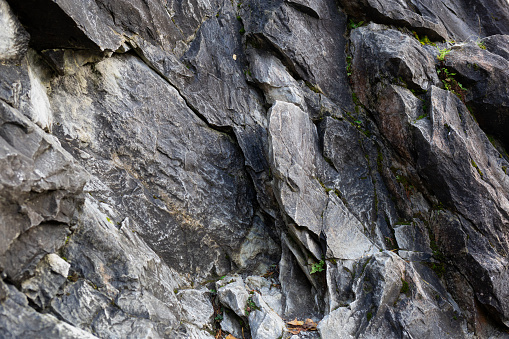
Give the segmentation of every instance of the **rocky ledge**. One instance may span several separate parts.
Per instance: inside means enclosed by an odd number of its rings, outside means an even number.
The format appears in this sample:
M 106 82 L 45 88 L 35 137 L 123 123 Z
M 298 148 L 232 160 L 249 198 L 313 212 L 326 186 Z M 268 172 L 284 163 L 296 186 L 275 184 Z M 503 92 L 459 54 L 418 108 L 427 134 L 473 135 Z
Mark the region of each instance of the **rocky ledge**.
M 179 1 L 133 0 L 0 0 L 0 325 L 1 338 L 211 338 L 264 339 L 291 338 L 509 338 L 509 104 L 509 3 L 503 0 L 441 1 L 309 0 Z

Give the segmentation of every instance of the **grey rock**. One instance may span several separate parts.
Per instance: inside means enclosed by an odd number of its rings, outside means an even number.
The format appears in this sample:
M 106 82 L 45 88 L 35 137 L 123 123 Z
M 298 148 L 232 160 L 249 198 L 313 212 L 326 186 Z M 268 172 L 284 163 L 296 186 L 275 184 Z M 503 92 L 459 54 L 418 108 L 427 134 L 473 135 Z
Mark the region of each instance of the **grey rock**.
M 242 329 L 239 323 L 240 318 L 238 318 L 233 314 L 229 312 L 225 312 L 224 314 L 223 312 L 223 319 L 221 322 L 221 330 L 231 334 L 232 335 L 236 338 L 241 338 L 242 336 Z
M 28 48 L 28 42 L 30 38 L 29 34 L 24 29 L 5 0 L 1 0 L 0 3 L 0 24 L 3 28 L 0 37 L 0 60 L 5 60 L 20 59 L 26 52 Z
M 0 156 L 3 160 L 0 166 L 3 174 L 0 180 L 1 190 L 1 208 L 5 211 L 0 218 L 0 226 L 4 235 L 0 244 L 0 261 L 3 271 L 14 281 L 19 281 L 31 275 L 37 264 L 44 255 L 54 252 L 64 244 L 73 213 L 82 200 L 80 196 L 87 177 L 85 171 L 77 166 L 75 161 L 62 147 L 55 137 L 46 134 L 17 110 L 0 101 L 1 127 L 1 145 Z
M 318 329 L 322 338 L 332 338 L 336 337 L 349 338 L 374 338 L 382 336 L 397 337 L 403 336 L 430 338 L 444 336 L 462 338 L 467 337 L 461 329 L 459 321 L 452 320 L 457 307 L 452 298 L 436 287 L 439 283 L 426 277 L 429 282 L 424 284 L 420 277 L 419 268 L 412 264 L 408 264 L 392 252 L 384 252 L 365 259 L 354 271 L 355 276 L 360 275 L 354 282 L 352 286 L 356 299 L 347 306 L 341 306 L 330 313 L 318 324 Z M 427 323 L 432 320 L 436 325 L 422 332 L 421 322 Z M 436 295 L 440 295 L 438 303 Z
M 0 323 L 0 335 L 4 338 L 40 337 L 49 338 L 88 338 L 92 339 L 97 337 L 89 333 L 60 320 L 50 314 L 44 314 L 36 312 L 33 308 L 29 307 L 26 297 L 13 286 L 4 284 L 0 279 L 0 285 L 5 294 L 4 299 L 0 303 L 0 317 L 2 320 Z
M 182 290 L 177 293 L 177 298 L 182 306 L 182 318 L 188 322 L 195 325 L 199 328 L 203 328 L 212 322 L 214 314 L 214 309 L 209 297 L 209 291 L 205 290 Z
M 353 107 L 346 74 L 346 64 L 344 52 L 345 40 L 342 35 L 345 30 L 346 17 L 337 8 L 334 1 L 315 2 L 305 1 L 292 1 L 288 2 L 276 1 L 249 1 L 243 4 L 242 15 L 246 33 L 254 36 L 276 52 L 282 54 L 285 65 L 300 77 L 312 85 L 317 91 L 321 91 L 343 108 L 350 111 Z
M 52 253 L 47 255 L 40 261 L 35 270 L 35 275 L 21 283 L 21 291 L 35 304 L 42 309 L 46 307 L 56 294 L 59 289 L 67 279 L 70 265 L 56 254 Z
M 469 89 L 465 101 L 469 106 L 475 115 L 477 121 L 481 127 L 485 132 L 498 138 L 504 145 L 507 149 L 509 146 L 509 139 L 504 132 L 509 124 L 509 96 L 506 90 L 509 83 L 509 61 L 501 56 L 489 52 L 481 48 L 474 43 L 458 46 L 454 46 L 450 54 L 446 57 L 445 65 L 456 71 L 459 77 L 458 80 L 463 86 Z M 503 43 L 499 48 L 503 48 Z
M 255 195 L 244 167 L 241 151 L 230 135 L 212 129 L 192 111 L 177 91 L 138 59 L 132 56 L 117 56 L 94 65 L 94 71 L 88 65 L 74 75 L 55 79 L 51 102 L 59 111 L 55 118 L 61 124 L 57 134 L 73 147 L 74 152 L 80 151 L 79 160 L 110 189 L 90 191 L 91 194 L 116 206 L 118 217 L 112 219 L 116 223 L 126 217 L 132 219 L 140 235 L 169 265 L 185 272 L 195 272 L 197 280 L 213 275 L 223 275 L 230 270 L 231 262 L 227 257 L 235 257 L 239 266 L 248 265 L 250 256 L 242 258 L 228 254 L 238 253 L 253 222 Z M 80 115 L 76 109 L 81 106 L 81 102 L 87 102 L 88 115 Z M 101 86 L 105 101 L 91 88 L 97 85 Z M 201 234 L 189 238 L 185 229 Z M 81 157 L 83 151 L 92 156 L 86 160 Z M 144 86 L 137 85 L 140 78 L 145 78 Z M 138 107 L 133 111 L 126 111 L 125 107 Z M 203 167 L 202 160 L 206 160 L 209 164 Z M 69 93 L 83 93 L 79 97 Z M 128 185 L 120 185 L 119 181 L 125 181 Z M 201 253 L 201 248 L 211 249 Z M 268 248 L 264 246 L 258 252 Z
M 249 295 L 243 280 L 240 276 L 236 276 L 232 277 L 227 277 L 215 283 L 219 299 L 221 303 L 232 310 L 240 317 L 245 316 L 245 312 Z
M 327 198 L 316 177 L 315 157 L 317 153 L 317 131 L 307 114 L 295 105 L 277 101 L 268 113 L 270 117 L 269 128 L 269 138 L 271 165 L 275 179 L 276 195 L 281 206 L 284 210 L 299 226 L 307 228 L 318 236 L 322 229 L 322 222 L 321 217 Z
M 129 338 L 164 338 L 171 335 L 174 335 L 174 331 L 164 326 L 159 326 L 148 319 L 133 317 L 129 314 L 127 314 L 115 307 L 109 307 L 99 311 L 97 314 L 97 318 L 92 325 L 92 328 L 95 333 L 100 333 L 101 337 L 114 338 L 124 337 Z
M 55 313 L 59 314 L 71 323 L 81 324 L 105 337 L 127 335 L 133 337 L 146 337 L 155 336 L 164 337 L 175 331 L 180 322 L 181 306 L 173 291 L 189 283 L 168 267 L 134 230 L 134 224 L 129 219 L 125 219 L 118 230 L 102 208 L 107 207 L 90 198 L 86 198 L 80 223 L 64 249 L 64 253 L 71 264 L 71 274 L 69 278 L 78 282 L 68 284 L 62 296 L 54 299 L 52 305 Z M 89 306 L 77 307 L 81 303 L 91 299 Z
M 254 292 L 251 297 L 252 302 L 256 305 L 256 309 L 250 312 L 248 318 L 251 330 L 251 335 L 253 339 L 263 339 L 276 338 L 281 337 L 286 328 L 282 319 L 268 306 L 260 295 Z
M 304 109 L 304 98 L 300 91 L 300 87 L 296 80 L 291 76 L 286 68 L 280 60 L 272 54 L 254 49 L 251 49 L 249 55 L 251 76 L 254 81 L 264 90 L 265 98 L 268 104 L 272 105 L 277 101 L 282 101 L 294 104 Z
M 416 39 L 393 29 L 389 29 L 385 26 L 373 24 L 353 30 L 351 36 L 353 47 L 352 74 L 353 88 L 361 103 L 372 108 L 377 104 L 371 99 L 370 93 L 375 91 L 376 83 L 383 80 L 389 82 L 402 81 L 405 85 L 415 90 L 426 90 L 432 85 L 438 85 L 439 81 L 435 70 L 433 58 Z
M 495 34 L 507 34 L 507 26 L 505 26 L 509 19 L 509 13 L 506 6 L 500 2 L 485 0 L 478 1 L 475 5 L 462 1 L 458 2 L 440 1 L 429 3 L 425 1 L 385 1 L 365 0 L 359 1 L 341 0 L 340 4 L 348 14 L 364 20 L 397 25 L 411 28 L 436 40 L 440 39 L 451 40 L 449 39 L 463 40 L 480 35 L 482 37 Z M 481 17 L 489 17 L 485 20 L 480 21 Z M 490 13 L 497 13 L 490 17 Z
M 250 290 L 255 290 L 260 293 L 263 299 L 271 309 L 275 311 L 279 315 L 283 315 L 282 300 L 282 292 L 278 286 L 277 281 L 271 280 L 258 276 L 248 276 L 245 282 L 249 289 Z
M 336 259 L 358 259 L 376 253 L 378 249 L 363 232 L 363 226 L 347 208 L 344 204 L 338 197 L 331 193 L 329 197 L 330 199 L 323 217 L 324 226 L 323 231 L 327 240 L 327 245 L 331 253 L 327 256 Z
M 82 280 L 65 287 L 63 296 L 52 301 L 51 306 L 54 313 L 67 322 L 77 327 L 84 328 L 90 330 L 90 326 L 99 311 L 107 307 L 112 302 L 108 298 L 98 291 L 90 284 Z
M 280 315 L 286 319 L 303 318 L 310 318 L 321 315 L 322 311 L 322 305 L 320 300 L 313 297 L 318 292 L 318 281 L 310 272 L 313 261 L 309 260 L 309 262 L 303 257 L 302 252 L 298 250 L 297 245 L 287 238 L 283 238 L 282 253 L 281 260 L 279 263 L 279 280 L 281 285 L 282 301 L 282 312 Z
M 498 35 L 494 35 L 484 38 L 480 42 L 485 45 L 486 49 L 491 53 L 496 54 L 502 57 L 507 60 L 509 60 L 509 36 L 497 34 Z

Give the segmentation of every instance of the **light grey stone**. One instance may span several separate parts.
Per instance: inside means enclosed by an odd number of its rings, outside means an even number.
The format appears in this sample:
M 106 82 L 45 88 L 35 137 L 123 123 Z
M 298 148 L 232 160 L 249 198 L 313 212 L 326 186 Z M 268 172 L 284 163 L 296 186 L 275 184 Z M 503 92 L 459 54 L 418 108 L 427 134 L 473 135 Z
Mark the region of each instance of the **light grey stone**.
M 5 0 L 0 0 L 0 26 L 2 27 L 2 31 L 0 34 L 0 60 L 19 59 L 26 53 L 28 47 L 29 35 L 23 28 Z
M 214 314 L 214 309 L 209 297 L 209 291 L 204 289 L 200 290 L 195 290 L 191 289 L 189 290 L 183 290 L 178 292 L 176 296 L 180 303 L 182 308 L 182 319 L 183 319 L 199 328 L 203 328 L 207 326 L 212 322 Z
M 249 294 L 244 283 L 243 279 L 239 276 L 230 276 L 216 282 L 216 287 L 219 299 L 221 303 L 232 310 L 240 317 L 245 316 L 245 312 L 248 298 L 249 298 Z
M 269 139 L 271 164 L 276 181 L 275 184 L 278 200 L 284 210 L 299 226 L 307 228 L 318 236 L 322 229 L 322 213 L 325 207 L 327 197 L 316 177 L 315 158 L 317 154 L 317 132 L 308 115 L 295 105 L 283 102 L 277 101 L 269 111 Z
M 251 335 L 253 339 L 262 339 L 277 338 L 283 335 L 284 330 L 286 329 L 285 324 L 281 318 L 269 307 L 258 293 L 253 293 L 251 297 L 252 302 L 256 305 L 257 309 L 251 311 L 248 317 L 251 330 Z

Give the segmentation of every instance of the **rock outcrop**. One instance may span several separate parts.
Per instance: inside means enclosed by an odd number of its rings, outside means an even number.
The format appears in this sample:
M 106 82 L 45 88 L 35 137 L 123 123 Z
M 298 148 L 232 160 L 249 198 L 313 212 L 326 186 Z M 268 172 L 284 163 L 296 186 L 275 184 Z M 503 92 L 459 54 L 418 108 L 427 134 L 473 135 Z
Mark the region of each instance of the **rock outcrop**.
M 0 337 L 89 338 L 293 338 L 509 338 L 509 136 L 509 2 L 487 0 L 464 1 L 284 0 L 241 1 L 69 0 L 20 1 L 0 0 L 0 303 Z

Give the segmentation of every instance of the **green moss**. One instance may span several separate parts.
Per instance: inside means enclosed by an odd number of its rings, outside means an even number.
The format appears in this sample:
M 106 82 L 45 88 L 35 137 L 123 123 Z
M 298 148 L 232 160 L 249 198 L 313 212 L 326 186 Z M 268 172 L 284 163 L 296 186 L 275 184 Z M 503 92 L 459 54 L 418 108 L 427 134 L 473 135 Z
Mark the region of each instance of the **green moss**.
M 483 180 L 484 178 L 484 176 L 482 172 L 479 168 L 475 161 L 472 159 L 471 158 L 471 163 L 472 165 L 477 171 L 481 177 Z
M 319 94 L 321 93 L 323 94 L 321 90 L 319 89 L 318 85 L 312 85 L 310 82 L 306 81 L 305 83 L 308 88 L 312 91 Z
M 400 288 L 400 293 L 406 294 L 408 295 L 410 291 L 410 288 L 408 282 L 407 282 L 403 279 L 401 279 L 402 285 L 401 290 Z
M 367 312 L 366 316 L 368 323 L 372 318 L 373 316 L 372 312 Z
M 436 44 L 430 41 L 426 34 L 425 36 L 420 38 L 416 32 L 417 31 L 412 31 L 412 32 L 414 36 L 421 44 L 422 45 L 431 45 L 436 47 Z

